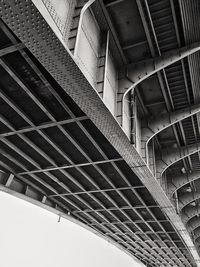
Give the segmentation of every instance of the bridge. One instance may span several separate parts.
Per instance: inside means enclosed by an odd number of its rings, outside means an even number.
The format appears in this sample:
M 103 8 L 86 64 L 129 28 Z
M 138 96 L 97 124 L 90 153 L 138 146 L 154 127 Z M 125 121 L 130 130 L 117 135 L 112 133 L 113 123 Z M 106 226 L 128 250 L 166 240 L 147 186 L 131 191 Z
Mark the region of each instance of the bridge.
M 0 172 L 0 190 L 16 196 L 49 210 L 86 228 L 112 243 L 146 266 L 187 267 L 200 266 L 200 137 L 199 127 L 200 95 L 199 91 L 200 81 L 200 23 L 199 19 L 200 5 L 198 0 L 58 0 L 8 0 L 0 2 Z

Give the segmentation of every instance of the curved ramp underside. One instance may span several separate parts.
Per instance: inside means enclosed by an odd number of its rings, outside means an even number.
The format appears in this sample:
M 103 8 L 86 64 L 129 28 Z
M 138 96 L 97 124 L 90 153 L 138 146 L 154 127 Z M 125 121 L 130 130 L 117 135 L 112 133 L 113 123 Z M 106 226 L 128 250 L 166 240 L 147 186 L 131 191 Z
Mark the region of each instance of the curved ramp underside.
M 0 37 L 4 42 L 6 49 L 2 48 L 0 56 L 0 73 L 2 78 L 0 82 L 0 165 L 2 171 L 0 175 L 1 190 L 10 193 L 39 205 L 88 228 L 109 240 L 128 253 L 149 266 L 197 266 L 199 257 L 190 237 L 175 208 L 137 151 L 130 143 L 120 126 L 80 70 L 69 52 L 63 46 L 31 1 L 14 1 L 10 0 L 0 4 L 0 15 L 3 21 L 0 21 Z

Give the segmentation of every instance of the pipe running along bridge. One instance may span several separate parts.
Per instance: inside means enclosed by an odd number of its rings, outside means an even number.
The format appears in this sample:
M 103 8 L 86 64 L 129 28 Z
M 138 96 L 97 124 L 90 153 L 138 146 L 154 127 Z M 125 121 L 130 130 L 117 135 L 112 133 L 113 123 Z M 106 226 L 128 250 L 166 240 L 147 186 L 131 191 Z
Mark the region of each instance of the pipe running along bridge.
M 200 266 L 200 133 L 199 129 L 200 95 L 200 21 L 199 17 L 200 5 L 198 0 L 58 0 L 7 0 L 0 3 L 0 190 L 16 196 L 49 210 L 89 229 L 112 243 L 148 267 L 195 267 Z

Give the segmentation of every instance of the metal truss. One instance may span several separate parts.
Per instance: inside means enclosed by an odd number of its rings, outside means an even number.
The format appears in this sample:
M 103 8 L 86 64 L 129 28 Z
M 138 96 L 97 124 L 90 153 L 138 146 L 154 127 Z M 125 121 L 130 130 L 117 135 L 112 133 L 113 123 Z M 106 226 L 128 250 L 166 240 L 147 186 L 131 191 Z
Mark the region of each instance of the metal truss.
M 54 188 L 50 186 L 46 183 L 41 181 L 34 173 L 36 171 L 29 171 L 19 162 L 4 152 L 6 151 L 2 151 L 7 158 L 9 158 L 24 170 L 26 171 L 21 174 L 14 173 L 16 177 L 30 185 L 35 186 L 26 179 L 24 179 L 23 175 L 29 174 L 33 179 L 41 183 L 53 193 L 55 193 L 45 197 L 51 200 L 55 199 L 55 197 L 59 197 L 76 209 L 80 212 L 73 213 L 72 211 L 67 211 L 75 215 L 81 220 L 83 221 L 82 214 L 87 214 L 91 221 L 95 221 L 95 217 L 86 211 L 81 211 L 80 207 L 68 199 L 66 197 L 70 194 L 76 197 L 78 201 L 82 201 L 87 208 L 92 212 L 99 215 L 102 219 L 107 221 L 109 225 L 113 225 L 107 218 L 101 214 L 102 210 L 109 212 L 115 219 L 119 221 L 119 225 L 124 223 L 120 222 L 117 216 L 114 215 L 114 210 L 110 210 L 105 207 L 106 206 L 91 194 L 95 192 L 87 192 L 83 186 L 79 183 L 78 183 L 71 177 L 61 168 L 55 165 L 51 158 L 47 155 L 38 147 L 33 144 L 29 139 L 25 137 L 24 133 L 17 133 L 11 126 L 7 121 L 7 126 L 13 130 L 17 136 L 21 137 L 39 153 L 45 157 L 51 164 L 55 166 L 54 168 L 59 170 L 69 178 L 86 194 L 92 198 L 99 203 L 102 208 L 101 210 L 96 210 L 82 199 L 82 197 L 77 194 L 70 193 L 64 194 L 58 194 Z M 70 160 L 64 154 L 62 150 L 55 146 L 55 144 L 45 134 L 41 132 L 41 129 L 37 129 L 31 122 L 27 117 L 6 95 L 1 92 L 1 97 L 10 105 L 14 108 L 17 113 L 25 119 L 28 123 L 32 125 L 32 129 L 34 128 L 36 132 L 40 133 L 45 140 L 52 146 L 60 153 L 61 153 L 68 162 Z M 31 162 L 35 167 L 39 168 L 38 164 L 29 158 L 21 151 L 17 147 L 10 143 L 4 138 L 2 138 L 3 142 L 8 145 L 14 150 L 22 156 Z M 51 179 L 65 190 L 68 192 L 71 190 L 58 180 L 55 176 L 51 174 L 49 169 L 43 170 L 48 176 Z M 116 208 L 117 211 L 121 211 L 131 222 L 131 218 L 124 212 L 124 209 L 121 209 L 109 196 L 107 190 L 102 190 L 102 192 L 112 203 Z M 133 208 L 126 198 L 125 198 L 120 190 L 112 188 L 114 189 L 112 191 L 118 192 L 119 194 L 130 207 L 132 210 Z M 97 187 L 88 175 L 84 174 L 84 172 L 79 169 L 86 178 L 96 187 Z M 5 69 L 11 73 L 11 70 L 1 60 L 1 65 L 5 67 Z M 33 96 L 34 101 L 43 109 L 45 108 Z M 113 186 L 106 176 L 101 172 L 103 176 L 110 185 Z M 129 182 L 128 184 L 131 190 L 135 190 L 134 189 Z M 140 214 L 135 210 L 139 217 L 144 221 Z M 131 245 L 134 241 L 130 238 L 129 242 Z M 142 231 L 142 229 L 132 222 L 135 226 Z M 16 76 L 12 73 L 16 80 L 20 82 Z M 102 226 L 107 232 L 109 228 Z M 26 92 L 28 92 L 26 87 L 22 86 Z M 145 249 L 147 250 L 149 246 L 144 245 Z M 62 129 L 60 125 L 55 125 L 60 129 Z M 81 166 L 72 165 L 76 168 L 78 168 Z M 126 180 L 123 174 L 118 170 L 124 178 Z M 36 70 L 36 68 L 29 60 L 29 61 Z M 59 201 L 55 202 L 60 206 Z M 75 123 L 80 123 L 78 119 Z M 128 227 L 129 232 L 132 229 L 127 226 Z M 84 153 L 79 146 L 79 150 L 80 150 Z M 41 172 L 39 169 L 36 173 Z M 99 224 L 99 220 L 95 222 Z M 120 231 L 119 230 L 118 226 L 116 230 Z M 49 113 L 45 110 L 47 115 Z M 65 208 L 62 204 L 61 207 Z M 87 221 L 84 222 L 88 225 Z M 129 247 L 133 248 L 129 244 Z M 99 193 L 101 190 L 98 189 Z M 2 119 L 4 123 L 6 122 Z M 136 194 L 138 192 L 134 191 Z M 161 240 L 159 236 L 157 237 Z M 2 165 L 1 161 L 0 165 Z M 128 244 L 127 242 L 124 244 Z M 9 171 L 13 172 L 12 170 Z M 41 72 L 40 75 L 41 78 Z
M 116 159 L 110 159 L 99 161 L 93 161 L 84 163 L 68 165 L 64 166 L 54 167 L 49 167 L 44 169 L 34 170 L 25 172 L 17 173 L 20 175 L 31 174 L 45 172 L 43 173 L 56 170 L 62 170 L 66 169 L 82 167 L 92 165 L 96 165 L 108 163 L 112 163 L 124 160 L 122 158 L 118 158 Z
M 64 129 L 63 125 L 56 125 L 56 131 L 62 135 L 65 141 L 69 141 L 79 152 L 91 164 L 101 177 L 104 187 L 99 185 L 96 180 L 73 161 L 65 150 L 42 129 L 37 129 L 35 124 L 26 113 L 23 108 L 7 96 L 5 92 L 0 91 L 0 96 L 13 111 L 28 124 L 44 142 L 48 143 L 49 151 L 54 150 L 56 154 L 71 165 L 82 178 L 77 179 L 56 162 L 56 158 L 51 155 L 22 132 L 17 133 L 16 128 L 8 121 L 2 120 L 11 131 L 31 149 L 48 163 L 42 168 L 39 161 L 28 156 L 27 151 L 22 151 L 18 145 L 13 143 L 5 136 L 0 140 L 13 153 L 7 153 L 2 147 L 1 152 L 8 161 L 22 171 L 16 173 L 13 168 L 1 161 L 0 165 L 13 175 L 6 174 L 11 178 L 6 180 L 7 186 L 18 189 L 21 194 L 26 194 L 41 200 L 43 204 L 56 206 L 58 210 L 63 209 L 64 214 L 69 213 L 75 218 L 118 243 L 120 247 L 126 250 L 152 265 L 158 264 L 183 266 L 182 258 L 186 267 L 190 262 L 189 256 L 178 249 L 178 243 L 187 250 L 179 235 L 186 238 L 187 245 L 191 243 L 186 233 L 182 234 L 183 227 L 180 220 L 173 211 L 173 207 L 162 192 L 157 192 L 158 185 L 144 164 L 143 171 L 140 175 L 141 180 L 145 177 L 151 185 L 150 189 L 155 198 L 160 198 L 161 209 L 165 211 L 177 227 L 177 235 L 175 239 L 170 235 L 175 231 L 167 231 L 162 220 L 158 219 L 152 211 L 153 205 L 148 205 L 145 198 L 149 194 L 148 189 L 143 195 L 139 194 L 139 188 L 133 187 L 132 182 L 137 178 L 132 170 L 136 168 L 134 172 L 141 173 L 141 169 L 137 172 L 137 167 L 141 167 L 141 159 L 130 145 L 126 137 L 107 111 L 96 94 L 84 78 L 73 61 L 57 40 L 34 7 L 31 1 L 26 2 L 20 1 L 16 2 L 8 1 L 11 7 L 9 11 L 12 16 L 4 16 L 7 11 L 2 8 L 0 12 L 9 25 L 14 13 L 18 14 L 18 5 L 23 9 L 22 16 L 18 17 L 20 21 L 15 29 L 15 23 L 11 25 L 19 37 L 23 39 L 26 44 L 46 68 L 59 82 L 68 93 L 90 118 L 103 134 L 123 157 L 129 165 L 128 167 L 131 173 L 131 182 L 115 162 L 109 162 L 115 175 L 114 183 L 109 172 L 105 173 L 100 167 L 94 164 L 90 154 L 86 153 L 79 143 Z M 56 122 L 53 112 L 49 110 L 40 98 L 34 95 L 30 89 L 2 59 L 0 63 L 2 67 L 31 99 L 36 106 L 47 115 L 49 121 Z M 48 82 L 31 59 L 23 51 L 21 55 L 38 75 L 64 110 L 68 112 L 73 120 L 75 116 L 65 102 Z M 91 135 L 89 130 L 86 130 L 80 121 L 75 121 L 78 126 L 97 150 L 102 158 L 108 162 L 109 158 Z M 42 36 L 36 34 L 31 41 L 26 38 L 33 28 L 45 35 L 43 39 L 47 41 L 47 45 L 40 55 L 40 49 L 44 42 L 32 41 Z M 126 195 L 125 190 L 115 185 L 117 176 L 125 188 L 129 187 L 131 197 Z M 141 206 L 144 206 L 146 216 L 156 224 L 161 229 L 157 232 L 142 212 Z M 127 211 L 127 207 L 130 207 L 130 212 L 134 212 L 138 219 L 136 221 Z M 59 171 L 59 175 L 47 169 L 49 165 Z M 132 203 L 133 199 L 140 201 L 140 208 Z M 52 49 L 47 49 L 49 42 L 55 50 L 52 55 Z M 38 20 L 31 19 L 25 24 L 27 15 Z M 20 23 L 29 28 L 21 30 Z M 76 190 L 70 188 L 71 183 L 76 186 Z M 72 76 L 66 78 L 67 72 L 71 72 Z M 37 173 L 28 173 L 35 170 L 39 170 Z M 19 157 L 11 156 L 15 152 Z M 191 251 L 196 261 L 195 252 Z M 64 182 L 59 176 L 65 177 Z M 31 164 L 31 168 L 25 164 Z M 40 170 L 43 170 L 41 178 Z M 115 198 L 111 193 L 115 192 Z M 108 203 L 112 207 L 108 209 Z M 138 224 L 138 220 L 143 223 Z
M 174 42 L 169 42 L 167 46 L 176 46 L 180 46 L 180 36 L 179 36 L 177 20 L 173 1 L 163 1 L 158 2 L 148 1 L 141 1 L 137 1 L 144 25 L 148 40 L 150 45 L 151 53 L 155 53 L 155 50 L 160 54 L 162 49 L 167 50 L 164 48 L 165 44 L 163 41 L 165 34 L 164 30 L 159 34 L 156 32 L 160 32 L 160 28 L 164 26 L 168 29 L 170 29 L 169 32 L 173 34 L 172 27 L 169 27 L 169 24 L 175 24 L 175 35 Z M 184 94 L 180 95 L 180 103 L 174 99 L 172 94 L 171 89 L 173 89 L 172 80 L 169 87 L 168 81 L 167 70 L 160 73 L 163 75 L 162 79 L 158 73 L 159 81 L 163 80 L 166 85 L 166 87 L 161 84 L 161 88 L 165 87 L 162 91 L 164 96 L 167 108 L 169 110 L 179 109 L 179 104 L 182 108 L 190 105 L 192 99 L 188 98 L 188 103 L 182 103 L 182 98 Z M 193 127 L 185 127 L 185 124 L 178 123 L 177 127 L 173 127 L 173 129 L 179 146 L 179 139 L 177 133 L 180 134 L 184 144 L 191 143 L 191 139 L 190 139 L 185 136 L 185 131 L 190 130 L 192 136 L 194 130 L 195 137 L 193 141 L 194 142 L 198 140 L 196 138 L 198 135 L 195 130 L 195 126 L 194 122 L 197 116 L 191 118 L 192 124 Z M 182 65 L 183 72 L 183 76 L 182 78 L 180 72 L 175 75 L 176 67 L 172 67 L 173 71 L 173 79 L 175 76 L 175 83 L 183 78 L 185 82 L 182 92 L 185 92 L 189 93 L 187 80 L 186 73 L 186 68 L 187 64 L 182 60 L 179 65 L 179 72 Z M 163 25 L 158 24 L 154 26 L 154 20 L 162 19 L 165 13 L 167 13 L 169 18 L 171 12 L 173 16 L 173 21 L 168 21 Z M 157 49 L 155 49 L 154 43 L 152 45 L 151 36 L 153 34 L 153 42 L 155 41 Z M 164 13 L 163 6 L 163 2 L 165 6 L 169 6 Z M 165 179 L 170 180 L 170 190 L 171 186 L 171 178 L 170 176 Z M 156 8 L 156 13 L 153 12 L 154 8 L 153 9 L 154 5 Z M 192 160 L 189 158 L 190 165 Z M 168 92 L 169 96 L 165 97 Z M 150 33 L 149 27 L 152 31 Z M 185 157 L 184 159 L 184 166 L 185 164 Z M 191 73 L 192 77 L 194 75 Z M 165 92 L 167 88 L 167 93 Z M 168 37 L 171 38 L 171 36 Z

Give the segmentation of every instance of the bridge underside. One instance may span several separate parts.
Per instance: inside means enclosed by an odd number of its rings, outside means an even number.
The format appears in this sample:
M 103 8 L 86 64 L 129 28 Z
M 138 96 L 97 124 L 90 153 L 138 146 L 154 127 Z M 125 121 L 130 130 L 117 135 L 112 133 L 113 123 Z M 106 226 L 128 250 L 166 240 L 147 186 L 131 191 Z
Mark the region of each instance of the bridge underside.
M 192 76 L 188 60 L 184 58 L 200 50 L 199 42 L 192 46 L 186 46 L 189 42 L 181 42 L 172 48 L 167 42 L 168 36 L 158 52 L 147 33 L 149 25 L 145 23 L 144 6 L 138 1 L 91 1 L 91 11 L 103 33 L 101 37 L 97 66 L 99 74 L 103 65 L 103 82 L 97 75 L 97 84 L 93 78 L 94 60 L 90 58 L 89 62 L 92 66 L 87 66 L 87 61 L 80 49 L 89 49 L 86 45 L 78 49 L 72 42 L 75 26 L 63 29 L 54 17 L 54 25 L 47 15 L 39 13 L 36 1 L 14 1 L 10 0 L 0 4 L 0 171 L 0 190 L 13 194 L 65 216 L 85 226 L 104 237 L 147 266 L 188 266 L 199 266 L 200 227 L 198 205 L 200 197 L 199 182 L 200 175 L 198 170 L 200 145 L 199 140 L 198 118 L 199 106 L 197 92 L 192 86 L 179 85 L 195 77 L 196 67 Z M 135 35 L 131 43 L 125 37 L 129 36 L 129 26 L 126 33 L 121 32 L 124 20 L 118 21 L 119 17 L 130 6 L 137 11 L 134 18 L 143 21 L 135 26 L 144 41 L 136 42 Z M 159 14 L 164 18 L 169 9 L 166 1 L 151 1 L 152 17 Z M 126 91 L 120 84 L 130 84 L 123 75 L 128 69 L 133 78 L 140 79 L 136 70 L 140 69 L 144 79 L 140 85 L 138 81 L 131 81 L 130 92 L 123 96 Z M 75 13 L 71 20 L 79 18 L 78 22 L 86 23 L 77 11 L 82 9 L 88 1 L 77 1 L 76 6 L 69 0 Z M 114 101 L 111 90 L 115 72 L 117 81 Z M 151 58 L 144 65 L 140 63 L 133 68 L 132 63 Z M 103 22 L 102 14 L 110 15 L 105 26 Z M 47 9 L 52 1 L 43 1 Z M 129 18 L 128 24 L 131 28 L 134 22 Z M 111 52 L 115 62 L 112 66 Z M 193 54 L 190 59 L 196 62 Z M 144 5 L 148 5 L 147 1 L 142 1 Z M 169 82 L 168 87 L 162 81 Z M 151 87 L 156 90 L 153 95 Z M 180 84 L 175 83 L 180 78 Z M 171 60 L 174 65 L 169 66 Z M 136 90 L 136 102 L 134 95 Z

